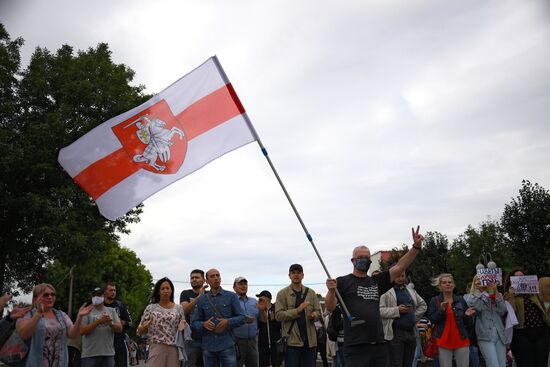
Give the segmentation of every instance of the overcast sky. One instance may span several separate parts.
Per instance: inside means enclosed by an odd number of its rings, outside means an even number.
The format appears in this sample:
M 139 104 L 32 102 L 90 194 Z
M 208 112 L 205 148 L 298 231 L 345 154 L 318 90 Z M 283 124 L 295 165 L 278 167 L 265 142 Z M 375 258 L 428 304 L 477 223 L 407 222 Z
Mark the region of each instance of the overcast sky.
M 0 18 L 13 38 L 20 36 L 26 40 L 22 53 L 25 65 L 37 45 L 55 51 L 64 43 L 83 50 L 103 42 L 109 43 L 114 62 L 129 65 L 136 73 L 135 83 L 145 85 L 147 93 L 157 93 L 213 55 L 217 55 L 279 172 L 332 275 L 349 274 L 351 251 L 357 244 L 367 244 L 372 252 L 411 243 L 410 226 L 420 224 L 422 231 L 440 231 L 452 240 L 469 225 L 477 226 L 489 216 L 498 220 L 505 204 L 517 195 L 523 178 L 550 188 L 550 6 L 548 1 L 459 0 L 379 1 L 138 1 L 0 0 Z M 145 201 L 144 214 L 129 236 L 122 236 L 122 245 L 134 250 L 156 279 L 167 276 L 176 281 L 187 281 L 190 269 L 218 267 L 229 290 L 236 275 L 248 277 L 252 294 L 266 288 L 274 292 L 288 283 L 288 265 L 297 262 L 304 265 L 305 283 L 324 295 L 324 272 L 256 143 L 252 143 L 219 159 Z M 178 292 L 189 284 L 175 282 Z

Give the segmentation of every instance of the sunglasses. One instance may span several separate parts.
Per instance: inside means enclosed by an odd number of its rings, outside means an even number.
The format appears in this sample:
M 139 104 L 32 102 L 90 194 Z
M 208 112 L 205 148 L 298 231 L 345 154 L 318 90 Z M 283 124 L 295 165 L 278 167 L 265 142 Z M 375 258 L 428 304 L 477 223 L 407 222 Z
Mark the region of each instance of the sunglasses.
M 56 295 L 56 294 L 52 292 L 53 293 L 43 293 L 42 296 L 47 298 L 51 296 L 51 297 L 55 297 Z

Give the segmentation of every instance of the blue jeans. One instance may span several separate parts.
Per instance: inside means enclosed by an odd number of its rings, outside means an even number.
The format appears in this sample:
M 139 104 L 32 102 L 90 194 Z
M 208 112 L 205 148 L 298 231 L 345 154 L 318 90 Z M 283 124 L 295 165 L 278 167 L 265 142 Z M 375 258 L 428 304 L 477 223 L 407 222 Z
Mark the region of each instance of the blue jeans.
M 415 352 L 411 366 L 413 367 L 417 367 L 417 363 L 419 358 L 421 357 L 421 353 L 422 345 L 421 339 L 419 335 L 417 335 L 416 340 L 416 345 Z
M 475 367 L 480 367 L 479 355 L 478 354 L 478 349 L 476 346 L 472 345 L 469 346 L 470 356 L 470 361 L 472 366 Z
M 506 367 L 506 347 L 501 341 L 499 337 L 495 328 L 492 328 L 491 333 L 491 341 L 481 340 L 478 339 L 478 345 L 480 349 L 484 359 L 487 367 Z
M 337 343 L 336 354 L 333 359 L 333 367 L 345 367 L 344 357 L 343 344 L 344 343 Z
M 311 348 L 307 347 L 296 347 L 288 346 L 287 351 L 285 357 L 285 367 L 308 367 L 315 366 L 316 359 L 317 353 L 316 347 Z
M 81 367 L 114 367 L 115 365 L 115 361 L 114 356 L 95 356 L 91 357 L 86 357 L 81 359 Z
M 235 347 L 231 346 L 232 347 L 219 351 L 211 351 L 203 350 L 203 359 L 205 367 L 237 367 L 237 361 Z

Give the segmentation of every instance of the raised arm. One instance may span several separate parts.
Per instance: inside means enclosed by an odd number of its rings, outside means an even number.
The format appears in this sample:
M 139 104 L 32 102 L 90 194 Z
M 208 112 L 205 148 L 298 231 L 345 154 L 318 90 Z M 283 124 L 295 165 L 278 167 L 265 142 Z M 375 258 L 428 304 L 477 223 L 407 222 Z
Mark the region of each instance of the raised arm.
M 412 234 L 413 244 L 411 249 L 404 255 L 400 259 L 396 265 L 389 269 L 390 277 L 390 281 L 394 282 L 395 278 L 409 267 L 416 257 L 421 250 L 422 246 L 422 242 L 424 239 L 423 235 L 419 233 L 420 228 L 418 225 L 416 229 L 412 228 Z

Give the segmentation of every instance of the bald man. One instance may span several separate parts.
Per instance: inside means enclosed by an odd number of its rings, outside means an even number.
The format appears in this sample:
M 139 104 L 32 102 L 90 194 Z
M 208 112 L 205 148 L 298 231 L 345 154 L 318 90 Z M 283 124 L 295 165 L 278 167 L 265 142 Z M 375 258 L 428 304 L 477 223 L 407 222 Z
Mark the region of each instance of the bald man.
M 194 329 L 202 331 L 202 344 L 204 365 L 207 367 L 237 367 L 237 359 L 233 329 L 245 323 L 245 316 L 236 294 L 221 288 L 221 276 L 219 270 L 215 269 L 209 269 L 206 274 L 206 281 L 209 285 L 211 290 L 198 299 L 192 319 Z
M 370 278 L 367 273 L 371 263 L 371 253 L 367 246 L 358 246 L 353 251 L 351 261 L 353 265 L 353 270 L 351 274 L 333 279 L 327 279 L 326 283 L 328 290 L 325 301 L 326 306 L 328 311 L 332 312 L 338 304 L 334 290 L 338 290 L 344 302 L 354 319 L 352 323 L 344 317 L 344 349 L 345 365 L 356 367 L 370 367 L 374 366 L 385 367 L 387 360 L 387 346 L 385 341 L 379 306 L 380 296 L 392 288 L 392 283 L 414 260 L 420 251 L 424 237 L 419 232 L 419 227 L 412 229 L 413 247 L 388 271 L 383 272 Z

